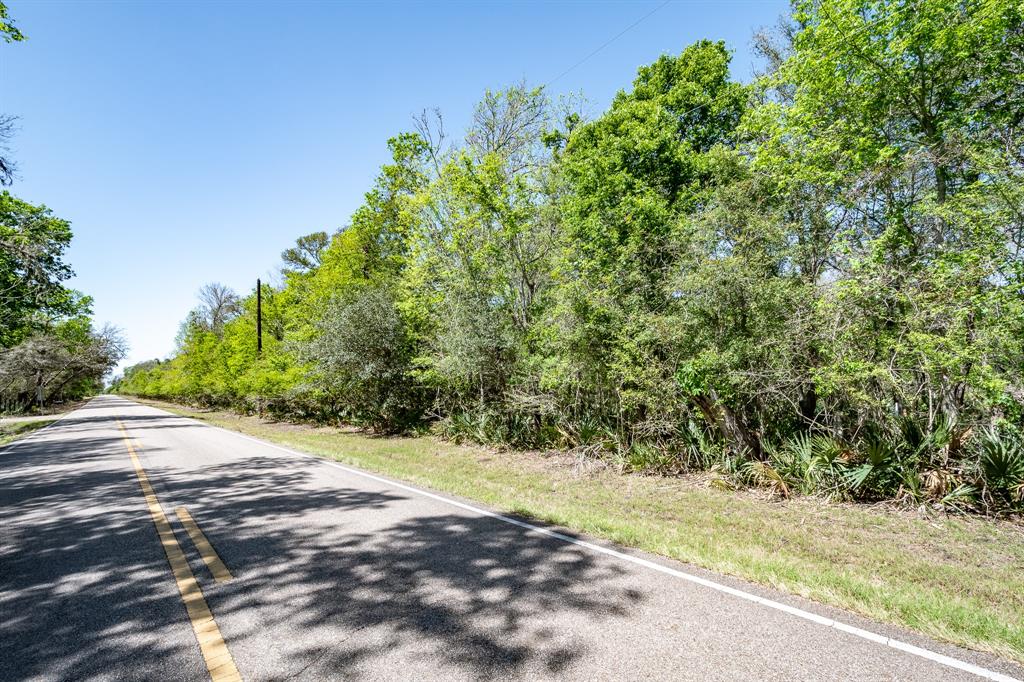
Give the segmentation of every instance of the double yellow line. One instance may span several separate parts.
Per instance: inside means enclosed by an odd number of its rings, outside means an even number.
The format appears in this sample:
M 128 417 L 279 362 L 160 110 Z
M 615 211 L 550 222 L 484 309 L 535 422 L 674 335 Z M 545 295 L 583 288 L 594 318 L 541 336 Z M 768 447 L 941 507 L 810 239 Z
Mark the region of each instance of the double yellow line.
M 211 678 L 215 682 L 240 682 L 241 678 L 216 622 L 184 554 L 164 513 L 133 444 L 122 422 L 118 419 L 117 423 L 121 432 L 132 462 L 150 513 L 190 620 Z M 186 509 L 180 506 L 176 512 L 190 537 L 217 581 L 229 580 L 232 576 Z

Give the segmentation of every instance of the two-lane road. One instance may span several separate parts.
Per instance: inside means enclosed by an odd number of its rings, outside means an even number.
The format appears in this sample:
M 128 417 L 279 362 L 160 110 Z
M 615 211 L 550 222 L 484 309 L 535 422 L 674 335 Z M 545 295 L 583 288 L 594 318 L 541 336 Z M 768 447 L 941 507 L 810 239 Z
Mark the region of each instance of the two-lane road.
M 214 428 L 115 397 L 101 397 L 36 435 L 0 451 L 0 680 L 45 679 L 198 680 L 239 675 L 244 679 L 425 679 L 963 680 L 1024 678 L 1024 670 L 999 659 L 942 645 L 906 632 L 641 553 L 589 546 L 533 530 L 469 505 Z M 905 643 L 924 651 L 900 650 Z

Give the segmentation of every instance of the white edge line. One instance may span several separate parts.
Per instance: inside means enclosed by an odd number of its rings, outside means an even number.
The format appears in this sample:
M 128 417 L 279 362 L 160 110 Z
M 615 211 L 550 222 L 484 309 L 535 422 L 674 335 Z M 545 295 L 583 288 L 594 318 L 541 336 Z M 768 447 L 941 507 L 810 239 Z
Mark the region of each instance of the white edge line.
M 28 435 L 22 438 L 17 439 L 0 447 L 0 454 L 3 454 L 10 450 L 14 449 L 21 444 L 34 442 L 39 435 L 56 426 L 63 420 L 68 418 L 76 412 L 84 408 L 99 396 L 95 396 L 88 400 L 85 404 L 75 409 L 62 414 L 50 423 L 33 431 Z
M 350 467 L 322 457 L 298 451 L 192 418 L 147 406 L 177 417 L 187 419 L 205 427 L 217 429 L 241 438 L 299 457 L 311 459 L 359 476 L 516 526 L 531 532 L 547 536 L 678 578 L 821 625 L 974 675 L 999 682 L 1024 682 L 1020 679 L 854 626 L 698 576 L 609 548 L 579 539 L 513 518 Z

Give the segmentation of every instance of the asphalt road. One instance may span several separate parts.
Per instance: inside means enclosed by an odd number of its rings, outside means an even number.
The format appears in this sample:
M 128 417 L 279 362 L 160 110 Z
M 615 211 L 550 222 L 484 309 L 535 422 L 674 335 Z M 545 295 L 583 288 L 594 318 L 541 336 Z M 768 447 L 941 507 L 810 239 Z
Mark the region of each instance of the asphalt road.
M 237 671 L 247 680 L 310 679 L 452 680 L 457 679 L 889 680 L 979 680 L 979 673 L 1024 678 L 1023 669 L 997 658 L 936 643 L 910 633 L 673 562 L 622 549 L 621 557 L 530 530 L 440 496 L 294 453 L 116 397 L 101 397 L 33 436 L 0 451 L 0 680 L 200 680 L 211 678 L 183 599 L 170 564 L 118 420 L 123 424 L 157 500 L 155 513 L 165 516 L 196 580 Z M 174 511 L 185 506 L 233 577 L 218 583 Z M 970 672 L 885 644 L 887 637 L 978 667 Z M 878 641 L 807 618 L 814 614 L 881 635 Z M 798 609 L 791 613 L 721 589 L 721 585 Z M 700 585 L 680 575 L 711 581 Z

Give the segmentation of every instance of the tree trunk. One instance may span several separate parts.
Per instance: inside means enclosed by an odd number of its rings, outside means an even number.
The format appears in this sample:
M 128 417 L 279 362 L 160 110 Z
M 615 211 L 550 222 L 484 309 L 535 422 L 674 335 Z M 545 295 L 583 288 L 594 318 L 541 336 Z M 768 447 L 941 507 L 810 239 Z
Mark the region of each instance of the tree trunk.
M 803 420 L 808 424 L 813 424 L 816 416 L 817 399 L 816 386 L 812 381 L 807 387 L 802 396 L 799 403 L 800 414 Z
M 755 458 L 760 459 L 763 453 L 759 439 L 746 426 L 733 410 L 719 401 L 714 391 L 707 394 L 702 394 L 692 399 L 707 421 L 717 429 L 724 440 L 738 452 L 746 452 Z

